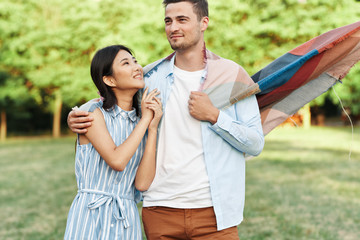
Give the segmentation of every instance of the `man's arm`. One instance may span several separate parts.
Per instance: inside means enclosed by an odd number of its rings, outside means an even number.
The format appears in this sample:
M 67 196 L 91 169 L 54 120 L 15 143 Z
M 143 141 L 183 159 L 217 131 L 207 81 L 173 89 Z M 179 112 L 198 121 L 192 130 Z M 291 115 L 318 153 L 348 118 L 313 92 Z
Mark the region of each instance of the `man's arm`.
M 208 121 L 213 124 L 209 127 L 217 134 L 239 151 L 255 156 L 259 154 L 262 150 L 264 145 L 264 138 L 262 130 L 261 120 L 257 102 L 255 97 L 251 96 L 236 103 L 234 107 L 236 112 L 236 120 L 223 111 L 218 110 L 211 102 L 207 94 L 200 92 L 192 92 L 189 101 L 189 113 L 195 118 L 201 121 Z
M 87 128 L 91 126 L 92 125 L 93 117 L 91 117 L 89 116 L 89 112 L 80 110 L 73 110 L 68 114 L 67 123 L 69 127 L 72 132 L 80 134 L 84 134 L 87 133 Z
M 90 117 L 88 111 L 92 105 L 100 100 L 101 99 L 93 99 L 80 106 L 80 108 L 76 107 L 72 108 L 72 111 L 68 114 L 67 121 L 68 126 L 72 132 L 80 134 L 86 134 L 88 130 L 86 129 L 92 125 L 93 117 Z

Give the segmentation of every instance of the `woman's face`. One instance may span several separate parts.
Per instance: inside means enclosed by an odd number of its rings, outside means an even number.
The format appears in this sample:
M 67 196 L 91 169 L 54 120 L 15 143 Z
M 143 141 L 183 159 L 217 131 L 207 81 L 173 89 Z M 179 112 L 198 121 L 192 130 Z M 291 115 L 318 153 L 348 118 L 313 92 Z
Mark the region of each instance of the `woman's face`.
M 141 66 L 137 62 L 137 61 L 131 54 L 124 50 L 120 50 L 116 56 L 113 62 L 112 69 L 113 67 L 113 74 L 112 76 L 115 81 L 114 82 L 115 87 L 121 90 L 134 89 L 140 89 L 144 88 L 145 84 L 143 80 L 143 70 Z

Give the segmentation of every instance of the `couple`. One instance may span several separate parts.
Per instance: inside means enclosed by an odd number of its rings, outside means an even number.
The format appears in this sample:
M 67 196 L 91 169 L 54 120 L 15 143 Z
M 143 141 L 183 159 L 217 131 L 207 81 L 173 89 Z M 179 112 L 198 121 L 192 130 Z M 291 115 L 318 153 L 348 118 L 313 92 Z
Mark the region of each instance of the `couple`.
M 136 206 L 136 202 L 143 198 L 142 218 L 147 239 L 238 239 L 237 225 L 242 221 L 245 195 L 245 154 L 257 155 L 262 151 L 264 140 L 258 106 L 254 95 L 244 99 L 225 109 L 216 109 L 216 99 L 212 99 L 205 93 L 199 91 L 205 84 L 211 87 L 213 79 L 220 79 L 226 77 L 243 81 L 251 81 L 249 75 L 235 63 L 217 56 L 205 48 L 204 33 L 208 26 L 208 5 L 206 0 L 164 0 L 165 12 L 165 32 L 174 53 L 150 66 L 142 79 L 142 69 L 137 63 L 130 50 L 123 46 L 110 46 L 97 52 L 92 62 L 92 77 L 104 100 L 87 104 L 89 113 L 81 111 L 71 111 L 68 122 L 71 129 L 79 134 L 76 157 L 76 175 L 79 191 L 71 207 L 68 218 L 65 239 L 141 239 L 140 221 Z M 146 86 L 139 105 L 137 95 Z M 141 104 L 141 117 L 137 116 Z M 209 65 L 210 60 L 216 64 Z

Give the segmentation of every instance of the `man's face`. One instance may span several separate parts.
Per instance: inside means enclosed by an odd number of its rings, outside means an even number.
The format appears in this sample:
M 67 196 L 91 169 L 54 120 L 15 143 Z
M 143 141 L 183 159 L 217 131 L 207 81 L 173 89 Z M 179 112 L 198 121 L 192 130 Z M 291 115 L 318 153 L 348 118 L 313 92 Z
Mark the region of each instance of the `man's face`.
M 204 28 L 203 24 L 203 20 L 199 21 L 193 9 L 193 4 L 189 2 L 170 3 L 165 9 L 165 31 L 169 42 L 173 50 L 177 51 L 181 51 L 186 50 L 196 45 L 201 41 L 203 32 L 207 26 Z

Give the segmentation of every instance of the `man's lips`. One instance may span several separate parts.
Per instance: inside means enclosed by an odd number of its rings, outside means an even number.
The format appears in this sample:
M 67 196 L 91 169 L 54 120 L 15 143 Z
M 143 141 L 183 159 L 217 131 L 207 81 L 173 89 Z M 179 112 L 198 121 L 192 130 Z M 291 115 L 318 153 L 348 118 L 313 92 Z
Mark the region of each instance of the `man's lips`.
M 170 35 L 170 38 L 173 39 L 179 38 L 184 36 L 182 35 L 177 34 L 175 35 Z

